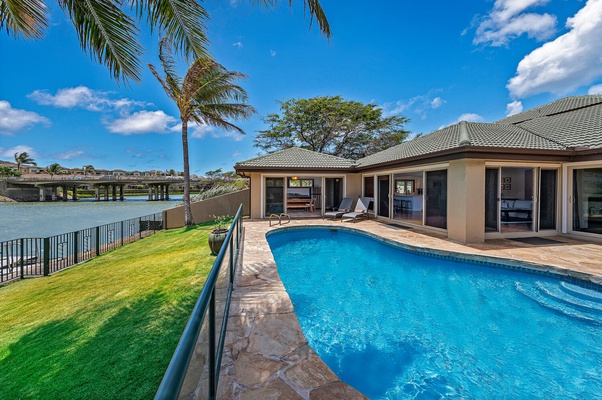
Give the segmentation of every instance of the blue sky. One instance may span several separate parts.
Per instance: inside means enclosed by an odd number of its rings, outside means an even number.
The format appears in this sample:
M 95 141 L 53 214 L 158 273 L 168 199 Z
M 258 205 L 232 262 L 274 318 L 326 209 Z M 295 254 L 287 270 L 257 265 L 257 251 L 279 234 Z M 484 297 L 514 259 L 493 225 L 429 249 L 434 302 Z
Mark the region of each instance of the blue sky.
M 490 122 L 568 95 L 602 93 L 602 0 L 507 0 L 458 2 L 442 1 L 382 1 L 378 2 L 321 0 L 334 34 L 330 41 L 321 36 L 316 26 L 310 28 L 301 0 L 296 0 L 292 9 L 285 2 L 270 10 L 252 5 L 250 1 L 205 1 L 211 16 L 208 26 L 212 54 L 224 67 L 249 75 L 243 83 L 258 114 L 250 120 L 238 122 L 248 135 L 231 134 L 205 126 L 192 129 L 190 141 L 191 172 L 200 175 L 211 169 L 232 170 L 235 162 L 256 156 L 260 150 L 252 145 L 257 130 L 266 128 L 260 118 L 279 111 L 278 100 L 340 94 L 347 99 L 380 105 L 386 115 L 400 114 L 411 118 L 408 128 L 415 133 L 427 133 L 460 120 Z M 157 36 L 143 35 L 141 40 L 146 50 L 143 59 L 144 73 L 142 83 L 124 87 L 112 80 L 107 69 L 95 63 L 80 50 L 73 27 L 61 11 L 54 9 L 44 41 L 24 42 L 0 32 L 0 76 L 0 160 L 10 160 L 16 151 L 28 151 L 42 167 L 57 162 L 68 168 L 91 164 L 97 168 L 137 170 L 182 168 L 181 145 L 177 111 L 146 66 L 148 62 L 158 66 Z

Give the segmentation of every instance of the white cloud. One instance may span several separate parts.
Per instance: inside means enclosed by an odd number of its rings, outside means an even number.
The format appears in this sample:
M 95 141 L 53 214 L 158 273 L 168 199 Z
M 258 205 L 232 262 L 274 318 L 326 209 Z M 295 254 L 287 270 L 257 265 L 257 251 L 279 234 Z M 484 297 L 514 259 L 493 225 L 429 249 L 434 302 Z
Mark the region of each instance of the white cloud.
M 507 87 L 513 97 L 522 98 L 544 92 L 548 92 L 560 95 L 568 93 L 580 86 L 590 84 L 602 75 L 602 26 L 602 0 L 588 0 L 584 7 L 576 13 L 574 17 L 567 19 L 566 25 L 570 30 L 565 34 L 539 47 L 523 58 L 518 65 L 516 75 L 508 81 Z
M 204 138 L 207 134 L 210 134 L 215 131 L 215 128 L 209 125 L 202 125 L 192 124 L 194 125 L 189 125 L 190 137 L 200 139 Z
M 524 13 L 525 10 L 531 7 L 544 5 L 550 0 L 496 0 L 493 9 L 483 21 L 478 25 L 473 42 L 475 44 L 488 44 L 492 46 L 505 46 L 513 39 L 527 33 L 528 37 L 541 41 L 550 38 L 554 33 L 557 20 L 555 16 L 548 14 Z
M 84 156 L 86 154 L 84 151 L 80 150 L 71 150 L 57 154 L 53 157 L 60 159 L 61 160 L 70 160 Z
M 101 111 L 109 109 L 128 109 L 134 106 L 144 106 L 148 104 L 146 103 L 124 98 L 114 100 L 109 98 L 109 93 L 90 89 L 84 86 L 80 86 L 73 88 L 65 88 L 57 90 L 55 96 L 44 90 L 37 90 L 26 96 L 40 104 L 52 106 L 59 108 L 83 108 L 90 111 Z
M 270 48 L 270 53 L 272 57 L 276 56 L 277 54 L 278 53 L 274 50 L 271 50 Z
M 474 113 L 465 113 L 461 115 L 460 115 L 457 120 L 456 122 L 464 121 L 471 122 L 480 122 L 484 121 L 484 118 L 478 114 Z
M 602 84 L 598 84 L 589 88 L 588 93 L 589 95 L 602 94 Z
M 27 152 L 29 156 L 35 159 L 38 155 L 32 147 L 25 145 L 19 145 L 14 147 L 6 148 L 0 147 L 0 157 L 8 158 L 8 162 L 14 160 L 14 154 L 17 153 Z
M 110 132 L 119 134 L 128 135 L 152 133 L 167 133 L 171 129 L 169 126 L 175 123 L 176 119 L 159 110 L 160 111 L 140 111 L 106 123 L 107 128 Z
M 240 48 L 244 47 L 244 44 L 242 42 L 238 41 L 238 42 L 232 44 L 232 46 L 236 47 L 240 49 Z
M 446 103 L 446 100 L 445 100 L 440 97 L 435 97 L 431 102 L 431 107 L 434 109 L 438 108 Z
M 231 156 L 233 158 L 235 158 L 241 155 L 242 153 L 238 151 L 236 151 L 232 153 Z
M 431 98 L 430 95 L 419 95 L 407 100 L 399 100 L 393 103 L 385 103 L 380 107 L 383 111 L 383 117 L 398 115 L 406 111 L 411 111 L 419 115 L 423 118 L 426 118 L 427 111 L 438 108 L 447 103 L 448 102 L 440 97 Z
M 35 112 L 12 108 L 8 101 L 0 100 L 0 135 L 10 135 L 39 123 L 46 125 L 50 125 L 50 120 L 45 117 L 41 116 Z
M 522 102 L 516 100 L 509 103 L 507 104 L 506 109 L 506 116 L 509 116 L 517 114 L 523 111 L 523 107 Z

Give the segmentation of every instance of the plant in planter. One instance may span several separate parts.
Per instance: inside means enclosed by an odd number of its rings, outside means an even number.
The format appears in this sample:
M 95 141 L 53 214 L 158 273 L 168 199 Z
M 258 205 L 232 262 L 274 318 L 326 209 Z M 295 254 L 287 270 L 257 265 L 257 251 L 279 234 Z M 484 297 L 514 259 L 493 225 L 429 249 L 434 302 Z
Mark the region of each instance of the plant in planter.
M 228 226 L 227 222 L 230 217 L 229 215 L 210 215 L 214 221 L 214 229 L 210 233 L 208 239 L 208 243 L 211 251 L 211 255 L 217 255 L 222 247 L 227 235 L 228 231 L 227 226 Z

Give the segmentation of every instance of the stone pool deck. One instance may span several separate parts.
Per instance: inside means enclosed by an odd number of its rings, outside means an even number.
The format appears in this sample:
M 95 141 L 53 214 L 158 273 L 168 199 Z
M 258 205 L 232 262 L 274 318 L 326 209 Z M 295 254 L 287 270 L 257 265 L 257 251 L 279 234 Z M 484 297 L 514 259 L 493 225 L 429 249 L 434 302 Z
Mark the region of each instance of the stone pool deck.
M 417 250 L 434 253 L 444 256 L 462 256 L 472 259 L 507 263 L 519 268 L 531 268 L 549 271 L 602 284 L 602 244 L 573 239 L 562 236 L 555 236 L 541 244 L 529 244 L 507 239 L 489 240 L 482 244 L 463 244 L 451 241 L 436 233 L 426 232 L 373 220 L 349 221 L 344 222 L 318 219 L 291 220 L 287 225 L 269 227 L 267 220 L 245 220 L 242 265 L 237 269 L 219 385 L 218 399 L 362 399 L 367 398 L 351 387 L 341 382 L 337 377 L 310 348 L 301 330 L 288 294 L 279 278 L 275 263 L 265 237 L 267 232 L 274 229 L 298 226 L 332 226 L 356 229 Z

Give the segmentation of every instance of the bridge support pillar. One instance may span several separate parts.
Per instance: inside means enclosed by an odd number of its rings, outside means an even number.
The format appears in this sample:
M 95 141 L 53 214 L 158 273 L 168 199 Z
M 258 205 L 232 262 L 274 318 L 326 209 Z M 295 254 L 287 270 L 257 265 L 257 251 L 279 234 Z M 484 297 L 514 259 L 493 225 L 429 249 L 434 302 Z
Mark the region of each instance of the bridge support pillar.
M 56 201 L 57 199 L 57 189 L 59 189 L 55 186 L 54 185 L 51 189 L 52 195 L 51 194 L 51 199 L 52 201 Z
M 120 199 L 120 201 L 123 201 L 124 199 L 124 185 L 122 184 L 123 185 L 119 185 Z
M 104 190 L 104 201 L 108 201 L 109 199 L 109 185 L 105 185 Z
M 117 199 L 117 186 L 118 185 L 114 184 L 112 186 L 112 201 L 116 201 Z
M 160 200 L 163 201 L 164 201 L 165 185 L 163 184 L 161 184 L 159 185 L 160 189 Z
M 165 186 L 165 200 L 169 201 L 169 186 L 171 185 L 167 184 Z
M 61 186 L 62 190 L 62 198 L 63 202 L 67 202 L 68 201 L 67 186 L 68 185 L 63 185 Z
M 77 190 L 78 186 L 76 185 L 74 185 L 73 188 L 73 192 L 72 199 L 73 201 L 77 201 L 78 199 L 77 194 Z
M 100 201 L 100 188 L 101 187 L 97 186 L 95 188 L 95 199 L 96 201 Z
M 152 187 L 153 186 L 149 185 L 148 190 L 148 201 L 152 201 Z
M 45 190 L 45 188 L 44 187 L 40 187 L 39 190 L 39 201 L 44 202 L 46 201 Z

